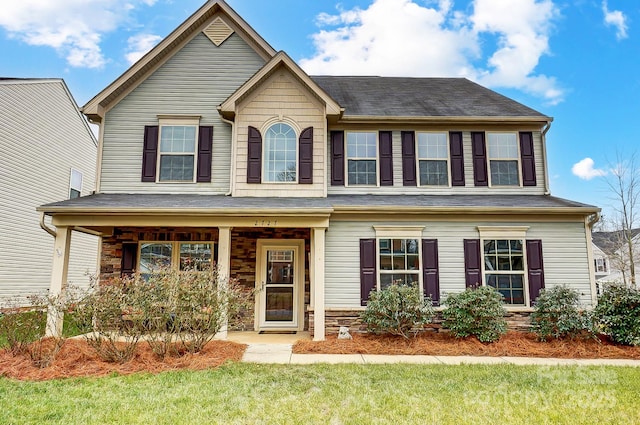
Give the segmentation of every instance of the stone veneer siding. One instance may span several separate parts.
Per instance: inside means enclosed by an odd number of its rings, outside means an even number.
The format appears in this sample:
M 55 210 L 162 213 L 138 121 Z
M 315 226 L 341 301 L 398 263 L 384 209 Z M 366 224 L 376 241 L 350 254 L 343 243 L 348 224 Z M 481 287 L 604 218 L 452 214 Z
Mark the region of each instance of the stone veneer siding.
M 349 327 L 350 332 L 361 333 L 366 333 L 366 326 L 361 322 L 360 315 L 363 310 L 327 310 L 325 313 L 325 332 L 328 337 L 338 334 L 340 325 Z M 509 330 L 526 331 L 530 328 L 529 320 L 530 312 L 509 312 L 505 316 Z M 442 319 L 441 314 L 437 313 L 432 323 L 425 326 L 425 330 L 439 332 L 441 328 Z M 309 314 L 309 330 L 313 335 L 314 327 L 314 322 L 313 320 L 314 314 L 312 310 Z

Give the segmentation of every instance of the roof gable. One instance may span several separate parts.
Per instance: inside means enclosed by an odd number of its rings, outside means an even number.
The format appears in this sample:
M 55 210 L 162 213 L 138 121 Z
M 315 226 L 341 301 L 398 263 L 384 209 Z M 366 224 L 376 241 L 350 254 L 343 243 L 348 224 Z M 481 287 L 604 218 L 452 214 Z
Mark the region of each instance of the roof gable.
M 94 121 L 100 122 L 107 110 L 134 89 L 152 73 L 199 33 L 203 32 L 215 45 L 219 45 L 235 31 L 266 61 L 270 60 L 277 52 L 223 0 L 210 0 L 197 11 L 124 73 L 92 99 L 82 108 L 82 112 Z

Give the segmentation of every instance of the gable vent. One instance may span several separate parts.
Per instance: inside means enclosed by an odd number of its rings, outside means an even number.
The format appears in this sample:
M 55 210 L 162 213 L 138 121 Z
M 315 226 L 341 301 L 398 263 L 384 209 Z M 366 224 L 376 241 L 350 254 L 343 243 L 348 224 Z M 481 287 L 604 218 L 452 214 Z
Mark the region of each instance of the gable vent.
M 216 46 L 220 46 L 228 37 L 232 35 L 234 31 L 219 17 L 218 17 L 206 28 L 202 31 Z

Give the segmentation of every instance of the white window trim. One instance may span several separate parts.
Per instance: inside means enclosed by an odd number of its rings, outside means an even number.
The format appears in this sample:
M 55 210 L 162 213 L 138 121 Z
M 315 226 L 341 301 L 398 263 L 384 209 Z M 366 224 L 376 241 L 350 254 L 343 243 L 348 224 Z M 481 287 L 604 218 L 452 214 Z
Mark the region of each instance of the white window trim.
M 200 116 L 184 116 L 162 115 L 158 115 L 158 142 L 157 149 L 156 172 L 156 183 L 165 184 L 189 184 L 196 183 L 198 170 L 197 169 L 198 151 Z M 193 178 L 191 181 L 183 180 L 160 180 L 160 168 L 162 153 L 161 149 L 162 131 L 163 126 L 196 126 L 195 138 L 193 168 Z M 165 155 L 172 155 L 172 153 L 165 153 Z M 183 153 L 173 153 L 176 154 L 185 154 Z
M 380 276 L 382 271 L 380 265 L 380 239 L 416 239 L 418 242 L 418 256 L 419 266 L 417 271 L 418 277 L 418 284 L 421 292 L 424 288 L 423 279 L 422 246 L 421 242 L 424 226 L 373 226 L 376 234 L 376 290 L 380 291 L 381 287 Z M 394 271 L 389 271 L 392 275 Z
M 212 267 L 217 262 L 217 258 L 214 258 L 217 242 L 212 240 L 198 241 L 169 241 L 147 240 L 138 241 L 136 265 L 136 274 L 140 274 L 141 249 L 143 244 L 167 244 L 172 246 L 171 261 L 170 268 L 173 270 L 179 271 L 180 261 L 180 244 L 211 244 L 211 263 Z
M 268 181 L 263 177 L 262 183 L 268 184 L 289 185 L 293 185 L 298 184 L 299 178 L 299 139 L 301 134 L 301 130 L 295 123 L 290 120 L 282 118 L 272 119 L 265 123 L 260 131 L 263 136 L 262 150 L 261 155 L 262 161 L 261 168 L 262 176 L 266 176 L 267 175 L 265 167 L 266 151 L 266 138 L 267 132 L 273 125 L 280 124 L 287 124 L 293 131 L 295 136 L 296 152 L 296 158 L 295 162 L 296 166 L 296 179 L 293 181 Z
M 70 167 L 69 184 L 69 199 L 73 199 L 71 197 L 71 190 L 75 190 L 79 192 L 79 197 L 83 196 L 82 195 L 83 190 L 84 178 L 82 171 L 72 167 L 71 169 Z M 80 175 L 80 187 L 78 188 L 73 186 L 73 178 L 74 172 L 75 172 Z
M 530 310 L 530 304 L 527 255 L 526 236 L 529 226 L 478 226 L 477 228 L 480 234 L 480 249 L 481 259 L 482 285 L 486 287 L 486 272 L 485 263 L 484 244 L 485 240 L 522 240 L 523 248 L 523 281 L 524 301 L 524 305 L 516 304 L 503 304 L 508 311 L 526 310 Z
M 344 140 L 344 153 L 345 187 L 380 187 L 380 164 L 379 131 L 370 131 L 366 130 L 364 131 L 345 131 Z M 375 159 L 376 181 L 376 185 L 366 184 L 349 184 L 349 179 L 348 162 L 350 159 L 355 161 L 362 160 L 373 160 L 373 158 L 363 157 L 356 157 L 350 158 L 348 155 L 348 133 L 371 133 L 375 135 L 376 146 L 375 147 L 376 154 Z
M 417 183 L 419 187 L 439 188 L 450 188 L 452 187 L 450 143 L 449 136 L 449 132 L 429 131 L 421 131 L 416 133 L 415 142 L 416 164 L 416 175 Z M 419 152 L 419 134 L 445 134 L 447 155 L 446 159 L 447 165 L 447 177 L 448 185 L 429 185 L 420 183 L 420 160 L 442 160 L 445 158 L 424 158 L 420 157 Z
M 490 132 L 486 132 L 486 155 L 487 167 L 488 175 L 489 187 L 504 188 L 512 188 L 523 187 L 522 175 L 521 152 L 520 153 L 519 132 L 495 131 Z M 515 135 L 516 144 L 517 152 L 517 158 L 493 158 L 490 156 L 489 143 L 489 134 L 511 134 Z M 513 161 L 514 159 L 517 161 L 518 185 L 503 185 L 493 184 L 492 180 L 491 165 L 491 160 L 502 161 Z

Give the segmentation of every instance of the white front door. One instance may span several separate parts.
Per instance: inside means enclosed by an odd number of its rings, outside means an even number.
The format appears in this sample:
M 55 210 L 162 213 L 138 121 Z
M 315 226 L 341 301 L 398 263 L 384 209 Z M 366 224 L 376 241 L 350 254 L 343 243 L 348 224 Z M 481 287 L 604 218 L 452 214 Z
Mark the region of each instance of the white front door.
M 302 330 L 303 299 L 301 298 L 304 278 L 304 241 L 258 240 L 259 255 L 256 280 L 257 296 L 256 310 L 258 330 Z

